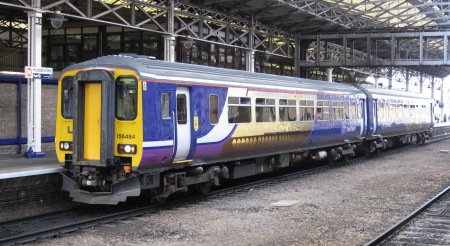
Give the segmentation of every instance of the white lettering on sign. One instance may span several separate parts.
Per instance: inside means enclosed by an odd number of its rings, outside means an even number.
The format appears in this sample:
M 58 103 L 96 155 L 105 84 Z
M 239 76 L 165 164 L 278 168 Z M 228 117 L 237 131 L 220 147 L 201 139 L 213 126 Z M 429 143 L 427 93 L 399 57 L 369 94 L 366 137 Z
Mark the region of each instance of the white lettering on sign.
M 35 67 L 25 66 L 25 78 L 52 78 L 53 72 L 53 68 L 47 67 Z

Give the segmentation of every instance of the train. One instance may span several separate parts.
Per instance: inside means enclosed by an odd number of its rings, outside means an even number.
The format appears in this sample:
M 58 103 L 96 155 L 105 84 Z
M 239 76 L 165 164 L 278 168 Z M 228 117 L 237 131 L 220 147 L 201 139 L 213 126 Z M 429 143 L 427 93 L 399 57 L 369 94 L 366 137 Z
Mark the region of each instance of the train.
M 146 56 L 131 54 L 120 54 L 100 57 L 67 67 L 62 72 L 58 85 L 55 144 L 57 158 L 66 171 L 62 173 L 63 180 L 62 189 L 68 192 L 73 201 L 88 204 L 106 204 L 115 205 L 132 197 L 148 195 L 152 201 L 163 202 L 173 194 L 193 190 L 206 194 L 213 186 L 217 186 L 227 180 L 237 179 L 270 172 L 306 162 L 322 160 L 331 162 L 352 157 L 359 153 L 368 155 L 398 144 L 416 143 L 423 144 L 430 138 L 433 125 L 433 100 L 422 95 L 363 86 L 306 79 L 163 61 Z

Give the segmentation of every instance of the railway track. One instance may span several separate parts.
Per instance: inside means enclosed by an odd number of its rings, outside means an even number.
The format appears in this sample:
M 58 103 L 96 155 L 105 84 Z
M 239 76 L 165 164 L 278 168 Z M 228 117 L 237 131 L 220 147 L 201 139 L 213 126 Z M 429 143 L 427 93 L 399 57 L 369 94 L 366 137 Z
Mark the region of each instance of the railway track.
M 133 218 L 159 212 L 162 210 L 168 210 L 205 201 L 231 196 L 254 189 L 259 189 L 279 183 L 302 178 L 306 176 L 320 173 L 330 169 L 358 163 L 365 160 L 366 156 L 330 165 L 325 165 L 305 170 L 300 170 L 290 173 L 282 173 L 278 176 L 269 178 L 265 177 L 261 180 L 257 180 L 252 182 L 236 185 L 232 185 L 227 188 L 222 188 L 219 190 L 213 191 L 206 195 L 198 195 L 178 198 L 171 200 L 165 205 L 135 205 L 128 203 L 113 207 L 109 206 L 84 206 L 69 210 L 10 221 L 0 223 L 0 245 L 12 245 L 25 243 L 37 240 L 43 238 L 48 238 L 108 223 L 114 223 L 120 221 L 132 220 Z M 382 152 L 381 155 L 389 155 L 415 147 L 415 145 L 411 145 L 396 149 L 390 151 Z M 136 207 L 130 209 L 131 205 Z
M 343 166 L 357 163 L 366 160 L 367 157 L 362 157 L 329 165 L 324 165 L 310 169 L 297 171 L 292 173 L 284 174 L 280 174 L 276 177 L 265 178 L 248 183 L 232 186 L 211 192 L 207 195 L 201 195 L 178 198 L 170 201 L 167 205 L 137 205 L 131 209 L 130 208 L 133 204 L 127 203 L 120 206 L 113 207 L 109 206 L 84 206 L 74 209 L 10 221 L 0 223 L 0 245 L 12 245 L 25 243 L 37 240 L 41 238 L 48 238 L 104 224 L 133 219 L 133 218 L 158 212 L 162 210 L 168 210 L 187 205 L 214 199 L 219 199 L 228 196 L 232 196 L 253 189 L 259 189 L 286 181 L 297 179 L 310 175 L 320 173 L 333 168 L 338 168 Z M 395 149 L 381 153 L 381 155 L 388 155 L 407 150 L 416 147 L 416 145 L 408 145 L 401 148 Z M 436 138 L 429 142 L 439 141 L 446 138 Z
M 81 209 L 75 209 L 36 216 L 28 218 L 24 218 L 0 223 L 0 245 L 10 245 L 21 244 L 37 240 L 43 238 L 48 238 L 67 233 L 104 224 L 133 219 L 133 218 L 158 212 L 162 210 L 168 210 L 187 205 L 230 196 L 253 189 L 261 188 L 273 184 L 277 184 L 282 181 L 286 181 L 298 178 L 328 170 L 332 166 L 323 166 L 312 169 L 310 169 L 244 184 L 211 192 L 207 195 L 190 196 L 186 198 L 178 198 L 164 205 L 159 205 L 139 206 L 136 208 L 130 209 L 126 207 L 128 203 L 118 207 L 104 206 L 85 206 Z M 36 228 L 44 228 L 37 231 Z M 89 209 L 95 207 L 94 211 Z
M 422 206 L 371 241 L 365 246 L 386 245 L 386 246 L 393 245 L 450 245 L 450 237 L 448 233 L 450 230 L 450 185 L 437 195 L 429 200 Z

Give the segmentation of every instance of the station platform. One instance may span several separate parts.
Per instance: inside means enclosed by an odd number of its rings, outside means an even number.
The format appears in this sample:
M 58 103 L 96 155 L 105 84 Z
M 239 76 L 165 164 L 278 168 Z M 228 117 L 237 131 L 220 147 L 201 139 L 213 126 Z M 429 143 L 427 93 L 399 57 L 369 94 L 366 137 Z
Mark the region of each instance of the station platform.
M 12 153 L 8 155 L 0 155 L 0 180 L 16 178 L 32 176 L 37 175 L 42 175 L 61 172 L 65 170 L 61 166 L 54 154 L 46 154 L 46 157 L 42 158 L 37 158 L 29 159 L 24 157 L 20 154 L 13 155 Z

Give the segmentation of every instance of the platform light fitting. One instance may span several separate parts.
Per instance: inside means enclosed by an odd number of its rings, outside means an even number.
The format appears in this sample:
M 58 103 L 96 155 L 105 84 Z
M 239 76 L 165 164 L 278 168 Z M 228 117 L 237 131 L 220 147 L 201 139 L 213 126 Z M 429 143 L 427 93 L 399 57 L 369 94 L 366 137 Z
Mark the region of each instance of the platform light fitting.
M 67 20 L 63 18 L 65 17 L 61 14 L 61 7 L 57 6 L 54 11 L 54 12 L 49 19 L 53 28 L 57 29 L 61 27 L 64 21 L 66 21 Z
M 349 74 L 350 74 L 350 76 L 354 77 L 356 73 L 354 72 L 356 71 L 351 70 Z
M 184 48 L 188 49 L 192 48 L 193 44 L 193 40 L 191 36 L 190 35 L 186 35 L 182 40 L 181 43 L 182 43 Z

